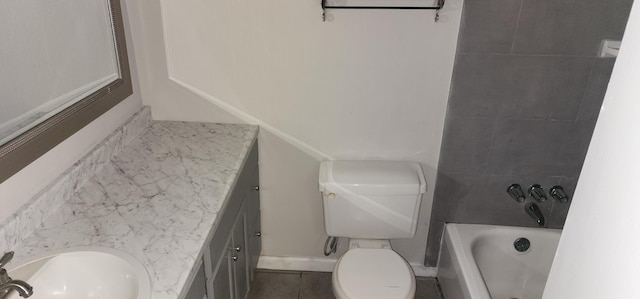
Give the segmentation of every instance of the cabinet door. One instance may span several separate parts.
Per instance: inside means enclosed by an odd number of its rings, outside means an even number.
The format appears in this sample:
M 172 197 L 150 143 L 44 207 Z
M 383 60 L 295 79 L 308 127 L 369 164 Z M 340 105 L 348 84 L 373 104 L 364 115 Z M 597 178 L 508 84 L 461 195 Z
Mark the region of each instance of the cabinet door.
M 204 264 L 201 264 L 199 267 L 195 277 L 190 286 L 187 294 L 184 299 L 201 299 L 206 298 L 206 288 L 205 281 L 206 281 L 204 268 Z
M 207 293 L 208 299 L 247 299 L 249 288 L 257 263 L 261 248 L 261 239 L 255 234 L 260 232 L 260 214 L 259 197 L 258 178 L 258 168 L 257 143 L 252 149 L 235 185 L 225 209 L 220 215 L 221 219 L 205 254 L 207 279 Z M 227 240 L 222 243 L 218 240 Z
M 249 229 L 248 228 L 246 237 L 248 241 L 248 252 L 247 250 L 248 258 L 248 264 L 249 278 L 252 282 L 254 277 L 261 251 L 261 242 L 260 213 L 258 213 L 251 217 L 254 227 Z
M 248 245 L 247 256 L 248 254 L 248 258 L 249 276 L 251 282 L 255 275 L 255 271 L 257 267 L 258 260 L 260 256 L 261 252 L 261 218 L 259 210 L 255 211 L 247 210 L 247 219 L 248 227 L 246 231 L 247 233 L 246 237 Z M 260 196 L 255 196 L 256 192 L 250 192 L 255 194 L 247 199 L 252 200 L 258 201 Z
M 248 293 L 249 281 L 247 259 L 247 246 L 245 236 L 245 229 L 246 213 L 244 208 L 242 208 L 232 232 L 232 255 L 235 282 L 237 299 L 245 299 Z
M 208 294 L 210 299 L 234 299 L 235 291 L 233 287 L 231 263 L 232 262 L 231 258 L 232 254 L 231 250 L 227 250 L 218 260 L 218 264 L 214 265 L 213 276 L 209 280 L 208 286 L 209 286 Z M 231 239 L 229 239 L 226 247 L 229 248 L 231 243 Z

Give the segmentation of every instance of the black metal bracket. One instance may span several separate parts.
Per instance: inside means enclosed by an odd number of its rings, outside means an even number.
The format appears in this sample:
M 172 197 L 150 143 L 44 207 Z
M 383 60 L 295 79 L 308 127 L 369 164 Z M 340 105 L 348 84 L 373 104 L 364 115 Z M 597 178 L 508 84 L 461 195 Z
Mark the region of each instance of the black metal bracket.
M 437 0 L 436 5 L 434 6 L 423 6 L 425 7 L 419 6 L 342 6 L 328 5 L 326 4 L 327 0 L 321 0 L 321 4 L 323 12 L 322 16 L 323 22 L 326 21 L 326 10 L 329 9 L 369 9 L 367 10 L 374 9 L 382 9 L 389 10 L 387 9 L 408 10 L 436 10 L 436 14 L 435 19 L 436 23 L 439 19 L 439 10 L 443 8 L 446 0 Z

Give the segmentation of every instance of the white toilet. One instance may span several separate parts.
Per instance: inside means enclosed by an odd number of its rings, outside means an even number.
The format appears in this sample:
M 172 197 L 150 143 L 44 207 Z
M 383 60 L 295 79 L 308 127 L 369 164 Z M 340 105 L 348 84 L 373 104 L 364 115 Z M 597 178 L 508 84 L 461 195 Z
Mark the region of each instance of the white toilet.
M 420 164 L 411 162 L 371 161 L 323 161 L 320 166 L 319 181 L 319 188 L 322 193 L 324 209 L 325 229 L 329 236 L 349 238 L 349 249 L 336 263 L 332 277 L 332 288 L 337 299 L 414 299 L 415 289 L 415 277 L 409 264 L 390 247 L 389 239 L 412 238 L 415 234 L 422 195 L 426 189 L 426 181 Z

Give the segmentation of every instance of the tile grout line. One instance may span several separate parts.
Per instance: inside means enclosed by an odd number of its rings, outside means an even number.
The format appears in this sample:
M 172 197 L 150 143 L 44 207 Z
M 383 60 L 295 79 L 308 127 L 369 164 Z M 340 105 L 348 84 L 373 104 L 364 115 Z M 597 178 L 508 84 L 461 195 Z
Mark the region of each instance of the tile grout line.
M 493 120 L 492 132 L 491 133 L 489 147 L 489 152 L 486 159 L 486 164 L 482 173 L 480 174 L 484 175 L 489 174 L 493 172 L 490 168 L 491 168 L 491 159 L 493 155 L 494 157 L 494 143 L 496 138 L 498 127 L 499 129 L 500 119 L 496 116 Z
M 516 27 L 513 36 L 512 43 L 510 51 L 510 54 L 514 55 L 514 51 L 517 35 L 518 31 L 521 17 L 524 4 L 524 0 L 520 0 L 520 6 L 518 14 L 518 18 L 516 23 Z
M 598 58 L 597 56 L 589 55 L 582 55 L 560 54 L 538 54 L 516 53 L 498 53 L 464 52 L 460 52 L 455 55 L 471 56 L 475 55 L 476 56 L 503 56 L 526 57 L 539 57 L 562 58 Z
M 592 82 L 592 77 L 594 74 L 594 70 L 596 67 L 597 62 L 598 58 L 594 58 L 592 63 L 591 66 L 589 73 L 587 77 L 587 81 L 584 89 L 581 96 L 581 100 L 580 103 L 574 122 L 577 122 L 581 120 L 581 115 L 583 111 L 583 108 L 587 93 L 589 89 L 589 87 Z
M 574 122 L 578 119 L 565 119 L 549 117 L 538 117 L 540 118 L 532 117 L 528 117 L 506 116 L 499 115 L 491 116 L 476 116 L 458 115 L 454 115 L 450 117 L 452 118 L 467 119 L 480 120 L 484 119 L 489 120 L 493 119 L 512 120 L 536 121 L 564 122 Z M 591 71 L 590 74 L 591 76 Z

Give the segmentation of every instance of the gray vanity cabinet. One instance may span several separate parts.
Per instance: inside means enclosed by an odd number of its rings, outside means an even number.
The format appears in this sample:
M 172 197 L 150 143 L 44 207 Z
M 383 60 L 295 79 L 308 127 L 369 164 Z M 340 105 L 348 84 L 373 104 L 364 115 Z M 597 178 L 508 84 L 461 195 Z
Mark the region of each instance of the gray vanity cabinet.
M 219 221 L 204 255 L 204 264 L 206 287 L 206 299 L 246 299 L 249 291 L 250 283 L 253 278 L 261 248 L 260 233 L 260 213 L 258 171 L 258 158 L 257 145 L 254 145 L 230 195 L 220 215 Z M 187 298 L 189 299 L 203 299 L 201 298 Z
M 246 214 L 247 232 L 246 236 L 247 240 L 247 254 L 250 280 L 253 280 L 261 249 L 261 225 L 260 202 L 259 181 L 258 172 L 257 169 L 252 172 L 253 177 L 251 178 L 252 184 L 250 187 L 250 192 L 247 193 L 246 204 Z

